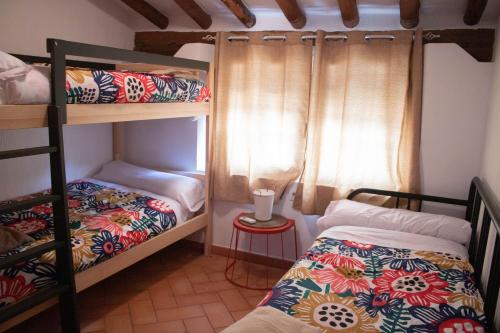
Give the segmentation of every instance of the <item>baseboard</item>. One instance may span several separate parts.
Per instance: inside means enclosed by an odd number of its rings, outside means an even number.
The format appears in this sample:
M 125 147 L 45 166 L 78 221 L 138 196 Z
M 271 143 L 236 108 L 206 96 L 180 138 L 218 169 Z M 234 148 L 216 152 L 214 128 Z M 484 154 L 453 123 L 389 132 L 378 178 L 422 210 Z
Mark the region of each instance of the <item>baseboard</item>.
M 257 254 L 244 251 L 238 251 L 237 254 L 238 259 L 240 259 L 254 263 L 277 268 L 288 269 L 292 266 L 294 262 L 289 260 L 285 260 L 280 258 L 268 257 L 264 255 Z M 179 241 L 179 243 L 186 247 L 202 252 L 204 248 L 204 244 L 192 240 L 184 239 Z M 227 256 L 229 252 L 229 248 L 216 245 L 212 245 L 212 253 L 218 255 Z M 234 256 L 234 253 L 231 254 Z

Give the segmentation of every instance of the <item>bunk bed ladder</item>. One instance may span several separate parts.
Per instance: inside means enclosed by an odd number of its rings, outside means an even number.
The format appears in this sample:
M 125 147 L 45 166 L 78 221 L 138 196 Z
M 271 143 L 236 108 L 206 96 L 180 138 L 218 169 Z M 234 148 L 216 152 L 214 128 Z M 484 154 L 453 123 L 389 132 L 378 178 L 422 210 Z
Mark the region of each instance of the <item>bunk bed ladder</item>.
M 30 259 L 36 258 L 47 252 L 56 251 L 56 276 L 57 282 L 53 285 L 45 287 L 21 300 L 4 308 L 0 309 L 0 322 L 6 321 L 27 310 L 55 297 L 59 297 L 59 308 L 62 332 L 67 333 L 76 333 L 81 331 L 78 317 L 71 242 L 68 213 L 63 137 L 63 127 L 66 117 L 65 63 L 64 55 L 55 48 L 48 47 L 51 53 L 52 69 L 51 73 L 52 103 L 48 107 L 48 120 L 49 146 L 13 150 L 0 152 L 0 159 L 7 159 L 44 154 L 50 154 L 51 194 L 43 195 L 21 201 L 13 201 L 6 204 L 0 205 L 0 214 L 6 214 L 31 208 L 38 205 L 52 203 L 54 231 L 54 240 L 28 249 L 19 253 L 0 259 L 0 270 L 7 268 Z
M 0 160 L 46 154 L 50 154 L 50 168 L 52 187 L 51 194 L 42 195 L 21 201 L 13 201 L 6 204 L 0 205 L 0 214 L 6 214 L 32 208 L 38 205 L 52 203 L 55 234 L 54 240 L 28 249 L 13 255 L 0 259 L 0 270 L 11 267 L 15 265 L 40 256 L 49 251 L 56 251 L 56 264 L 57 284 L 43 288 L 22 300 L 0 310 L 0 322 L 5 321 L 35 306 L 55 297 L 59 297 L 59 305 L 63 332 L 79 332 L 79 322 L 76 309 L 75 287 L 72 258 L 71 241 L 68 221 L 63 141 L 62 132 L 62 114 L 59 107 L 49 106 L 48 118 L 49 132 L 49 146 L 19 149 L 0 152 Z

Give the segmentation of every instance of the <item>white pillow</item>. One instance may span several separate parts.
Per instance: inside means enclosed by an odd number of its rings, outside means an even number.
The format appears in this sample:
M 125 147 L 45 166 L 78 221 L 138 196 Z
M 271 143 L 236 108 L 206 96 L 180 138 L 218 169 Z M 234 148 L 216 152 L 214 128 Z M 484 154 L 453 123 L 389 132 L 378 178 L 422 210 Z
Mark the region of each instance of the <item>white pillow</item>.
M 33 65 L 34 66 L 27 66 L 25 72 L 11 73 L 21 68 L 14 69 L 1 73 L 0 74 L 0 81 L 3 81 L 3 99 L 5 104 L 46 104 L 50 102 L 50 67 Z M 1 79 L 3 75 L 5 78 Z
M 9 54 L 2 51 L 0 51 L 0 72 L 8 71 L 17 67 L 22 67 L 27 66 L 23 61 Z
M 345 200 L 332 201 L 327 208 L 324 216 L 318 219 L 317 224 L 320 230 L 322 231 L 334 226 L 343 226 L 341 225 L 368 227 L 382 229 L 399 231 L 441 238 L 453 241 L 464 245 L 469 242 L 471 235 L 471 226 L 469 222 L 465 220 L 449 216 L 417 212 L 401 209 L 393 209 L 375 206 L 344 199 Z
M 192 212 L 198 211 L 204 203 L 204 185 L 202 181 L 190 177 L 147 169 L 120 161 L 113 161 L 103 166 L 100 172 L 94 176 L 94 178 L 105 181 L 148 191 L 171 198 L 177 201 L 185 208 Z

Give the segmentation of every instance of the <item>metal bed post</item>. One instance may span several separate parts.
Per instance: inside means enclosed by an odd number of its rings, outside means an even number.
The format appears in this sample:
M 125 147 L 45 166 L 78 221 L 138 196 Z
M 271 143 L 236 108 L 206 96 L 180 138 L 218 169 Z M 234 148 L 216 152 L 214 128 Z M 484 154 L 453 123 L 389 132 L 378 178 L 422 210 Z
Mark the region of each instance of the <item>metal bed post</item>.
M 58 152 L 50 155 L 50 165 L 52 193 L 60 196 L 61 200 L 53 203 L 53 212 L 55 240 L 64 243 L 62 247 L 56 250 L 56 269 L 58 284 L 68 286 L 68 290 L 59 296 L 59 303 L 61 326 L 64 332 L 80 332 L 80 327 L 76 299 L 76 291 L 73 266 L 71 239 L 69 224 L 67 199 L 63 133 L 63 125 L 66 121 L 66 90 L 65 86 L 66 76 L 66 63 L 64 45 L 60 45 L 57 40 L 47 40 L 47 48 L 51 55 L 51 104 L 48 111 L 49 144 L 58 148 Z

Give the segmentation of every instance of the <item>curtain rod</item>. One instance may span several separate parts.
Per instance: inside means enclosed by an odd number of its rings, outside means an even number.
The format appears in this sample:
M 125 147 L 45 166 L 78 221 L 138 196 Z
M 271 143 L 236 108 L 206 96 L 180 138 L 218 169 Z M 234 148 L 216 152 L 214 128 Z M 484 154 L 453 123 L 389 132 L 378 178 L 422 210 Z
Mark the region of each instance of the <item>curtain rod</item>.
M 392 40 L 396 39 L 396 36 L 391 34 L 368 34 L 364 36 L 365 41 L 374 40 Z M 349 37 L 344 34 L 331 34 L 323 36 L 325 40 L 341 40 L 346 41 Z M 287 41 L 287 35 L 267 35 L 262 37 L 262 40 L 266 41 L 273 40 L 278 40 Z M 228 36 L 226 40 L 233 41 L 249 41 L 251 37 L 245 36 L 240 36 L 234 35 L 236 36 Z M 317 37 L 314 35 L 305 35 L 301 37 L 302 41 L 311 40 L 315 40 Z

